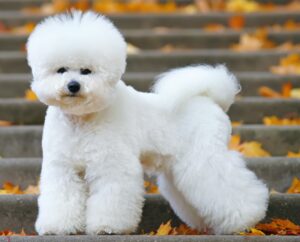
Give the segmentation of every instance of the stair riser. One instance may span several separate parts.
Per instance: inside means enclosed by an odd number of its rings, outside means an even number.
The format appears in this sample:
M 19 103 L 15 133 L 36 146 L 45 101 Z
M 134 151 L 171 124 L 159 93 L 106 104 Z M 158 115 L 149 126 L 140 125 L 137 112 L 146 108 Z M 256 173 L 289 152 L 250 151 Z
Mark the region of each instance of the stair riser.
M 38 159 L 31 158 L 27 159 L 0 159 L 0 186 L 6 182 L 11 182 L 15 184 L 20 185 L 21 188 L 24 189 L 30 185 L 34 185 L 38 184 L 40 174 L 41 166 L 41 159 Z
M 298 143 L 300 135 L 300 130 L 298 126 L 290 127 L 286 126 L 276 127 L 268 127 L 251 125 L 247 126 L 248 125 L 242 125 L 244 126 L 239 126 L 233 129 L 233 134 L 238 134 L 241 136 L 241 140 L 246 141 L 257 141 L 262 143 L 263 148 L 270 152 L 274 156 L 286 156 L 288 151 L 299 151 L 299 143 Z
M 130 55 L 127 60 L 127 72 L 158 72 L 165 71 L 171 68 L 181 67 L 183 66 L 195 64 L 225 64 L 231 71 L 269 71 L 270 66 L 277 65 L 280 58 L 287 56 L 290 52 L 272 52 L 239 53 L 224 51 L 214 51 L 210 52 L 204 51 L 205 52 L 200 51 L 198 52 L 190 52 L 166 54 L 154 53 L 145 53 L 137 55 Z M 1 54 L 0 59 L 0 73 L 29 73 L 30 71 L 25 59 L 25 53 L 16 55 L 6 54 Z
M 229 115 L 232 121 L 241 121 L 245 124 L 255 124 L 262 123 L 264 116 L 270 116 L 275 115 L 279 117 L 295 117 L 299 116 L 300 112 L 300 100 L 288 100 L 281 99 L 273 100 L 261 98 L 257 99 L 251 98 L 245 98 L 237 101 L 233 104 L 229 111 Z M 45 114 L 46 106 L 38 102 L 31 102 L 23 100 L 13 99 L 12 101 L 3 99 L 0 102 L 0 119 L 9 121 L 16 125 L 25 124 L 43 124 Z
M 26 7 L 33 6 L 40 6 L 44 3 L 50 2 L 51 1 L 39 0 L 11 0 L 7 1 L 1 0 L 0 3 L 0 10 L 4 11 L 4 10 L 8 11 L 9 10 L 20 10 Z
M 281 127 L 270 127 L 251 125 L 244 125 L 233 128 L 233 133 L 241 135 L 242 140 L 246 141 L 250 141 L 254 140 L 262 143 L 264 148 L 270 152 L 273 156 L 285 156 L 288 151 L 299 151 L 299 146 L 298 142 L 300 135 L 300 127 L 289 127 L 285 126 Z M 5 158 L 14 157 L 41 157 L 41 144 L 42 126 L 19 126 L 21 127 L 0 128 L 0 156 Z
M 203 235 L 195 236 L 158 236 L 136 235 L 123 235 L 119 236 L 115 235 L 100 235 L 94 236 L 78 235 L 76 236 L 26 236 L 18 237 L 20 236 L 9 237 L 9 242 L 62 242 L 60 241 L 69 242 L 81 242 L 85 241 L 92 242 L 239 242 L 243 241 L 252 242 L 299 242 L 299 238 L 296 236 L 245 236 L 236 235 L 230 236 L 218 236 L 214 235 L 208 236 Z M 0 237 L 0 242 L 8 242 L 8 237 Z
M 24 97 L 25 95 L 25 91 L 30 88 L 30 84 L 28 80 L 10 80 L 6 81 L 6 80 L 4 81 L 0 81 L 0 97 L 3 98 L 9 98 Z
M 145 32 L 133 34 L 126 34 L 125 30 L 125 37 L 126 41 L 143 50 L 154 49 L 158 49 L 163 47 L 166 45 L 171 45 L 176 48 L 183 49 L 195 49 L 228 48 L 234 44 L 238 43 L 240 36 L 243 32 L 200 33 L 202 32 L 196 30 L 192 32 L 185 34 L 183 29 L 183 33 L 179 32 L 175 33 L 157 34 L 154 32 Z M 27 36 L 5 35 L 6 36 L 0 35 L 0 51 L 5 51 L 12 50 L 16 51 L 20 50 L 24 50 L 26 41 L 27 41 Z M 300 35 L 298 32 L 282 33 L 275 32 L 275 33 L 269 35 L 269 39 L 278 45 L 288 41 L 295 43 L 300 43 Z
M 286 100 L 282 99 L 272 100 L 268 99 L 266 100 L 262 98 L 258 99 L 250 98 L 245 98 L 235 102 L 231 107 L 228 113 L 232 121 L 241 121 L 245 124 L 258 124 L 263 122 L 263 118 L 267 116 L 272 116 L 274 115 L 280 117 L 299 117 L 300 111 L 300 100 Z
M 238 14 L 234 13 L 214 13 L 189 15 L 179 14 L 142 14 L 138 15 L 126 14 L 112 15 L 108 17 L 121 29 L 134 29 L 139 28 L 143 29 L 163 26 L 173 28 L 198 28 L 198 29 L 211 23 L 218 23 L 227 25 L 229 18 Z M 245 27 L 259 27 L 269 25 L 285 23 L 287 20 L 292 19 L 296 21 L 300 21 L 300 17 L 297 11 L 293 12 L 261 13 L 244 14 L 245 18 Z M 8 26 L 14 26 L 21 25 L 28 22 L 39 22 L 44 16 L 25 15 L 27 14 L 20 15 L 13 11 L 0 11 L 0 21 L 1 21 Z
M 52 1 L 46 0 L 12 0 L 8 1 L 2 0 L 4 1 L 0 1 L 0 9 L 3 10 L 19 10 L 25 7 L 34 6 L 40 6 L 43 4 Z M 177 0 L 173 1 L 176 2 L 178 4 L 189 4 L 193 3 L 193 0 Z M 273 0 L 272 2 L 276 4 L 285 4 L 291 1 L 289 0 Z M 263 3 L 267 3 L 270 1 L 268 0 L 256 0 L 259 2 Z M 160 0 L 160 2 L 164 3 L 168 1 L 169 0 Z M 89 0 L 89 2 L 93 2 L 93 0 Z M 77 1 L 73 0 L 71 0 L 75 2 Z
M 273 189 L 279 192 L 286 192 L 290 186 L 294 177 L 300 177 L 300 159 L 289 159 L 282 157 L 280 158 L 274 158 L 246 159 L 248 167 L 256 173 L 258 177 L 264 181 L 268 186 L 270 190 Z M 22 189 L 26 188 L 30 185 L 34 185 L 38 184 L 40 174 L 41 164 L 41 159 L 27 158 L 29 159 L 0 159 L 0 185 L 8 181 L 20 185 Z M 150 177 L 146 176 L 145 179 L 150 181 L 155 182 L 155 177 Z
M 259 96 L 258 89 L 262 86 L 267 86 L 277 91 L 281 92 L 282 85 L 290 81 L 294 89 L 295 88 L 300 88 L 300 76 L 276 76 L 264 77 L 263 75 L 252 73 L 254 74 L 244 76 L 237 75 L 238 80 L 239 79 L 242 89 L 239 95 L 244 96 Z M 0 78 L 0 98 L 23 98 L 26 90 L 30 87 L 30 83 L 31 77 L 26 76 L 21 79 L 10 79 Z M 137 90 L 147 92 L 152 87 L 156 74 L 150 74 L 142 73 L 137 76 L 133 75 L 129 74 L 125 74 L 123 80 L 129 85 L 133 86 Z
M 19 196 L 4 196 L 0 196 L 0 207 L 2 208 L 0 211 L 0 231 L 8 228 L 14 231 L 20 231 L 23 227 L 27 233 L 35 233 L 34 224 L 37 214 L 37 206 L 36 197 L 27 195 Z M 140 225 L 139 231 L 149 232 L 157 229 L 162 222 L 165 222 L 171 219 L 174 225 L 177 225 L 181 223 L 165 200 L 161 199 L 160 196 L 147 196 L 147 197 L 143 211 L 143 216 Z M 266 220 L 270 220 L 272 218 L 288 218 L 296 223 L 300 223 L 300 215 L 294 211 L 299 211 L 300 207 L 300 197 L 296 195 L 272 195 Z

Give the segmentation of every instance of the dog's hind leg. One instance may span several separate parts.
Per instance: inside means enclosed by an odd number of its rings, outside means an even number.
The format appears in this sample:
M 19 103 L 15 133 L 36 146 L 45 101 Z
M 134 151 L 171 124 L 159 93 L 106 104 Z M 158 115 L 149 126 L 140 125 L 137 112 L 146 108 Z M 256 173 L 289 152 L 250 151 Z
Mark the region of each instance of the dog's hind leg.
M 187 202 L 182 193 L 178 191 L 178 189 L 174 186 L 173 181 L 172 175 L 169 173 L 160 173 L 158 177 L 158 184 L 160 192 L 169 202 L 171 206 L 175 213 L 179 216 L 181 220 L 191 227 L 196 228 L 200 231 L 205 231 L 205 225 L 199 216 L 195 208 L 194 208 Z
M 256 177 L 253 172 L 248 170 L 240 156 L 235 151 L 225 151 L 205 156 L 198 152 L 181 161 L 187 165 L 178 167 L 174 166 L 173 173 L 174 181 L 174 185 L 185 199 L 186 203 L 191 205 L 186 207 L 187 211 L 191 211 L 190 207 L 193 207 L 199 217 L 203 218 L 204 222 L 210 230 L 217 234 L 228 234 L 241 231 L 254 224 L 264 217 L 267 205 L 268 193 L 267 189 Z M 204 149 L 211 149 L 209 146 Z M 171 200 L 170 204 L 175 204 Z M 181 216 L 182 212 L 177 215 Z
M 216 234 L 227 234 L 239 231 L 253 225 L 264 217 L 267 206 L 268 195 L 268 191 L 266 187 L 262 182 L 258 180 L 253 172 L 247 169 L 245 163 L 240 154 L 234 151 L 229 151 L 227 145 L 230 135 L 231 129 L 231 125 L 227 116 L 220 108 L 207 98 L 201 97 L 192 100 L 183 107 L 178 113 L 177 117 L 179 137 L 179 144 L 177 158 L 174 162 L 170 163 L 171 167 L 168 170 L 173 178 L 173 183 L 176 188 L 182 195 L 188 205 L 185 211 L 193 211 L 190 207 L 194 208 L 198 216 L 202 218 L 207 226 Z M 169 196 L 169 200 L 171 204 L 176 204 L 176 197 Z M 177 215 L 185 214 L 181 212 Z M 196 222 L 193 226 L 197 226 Z

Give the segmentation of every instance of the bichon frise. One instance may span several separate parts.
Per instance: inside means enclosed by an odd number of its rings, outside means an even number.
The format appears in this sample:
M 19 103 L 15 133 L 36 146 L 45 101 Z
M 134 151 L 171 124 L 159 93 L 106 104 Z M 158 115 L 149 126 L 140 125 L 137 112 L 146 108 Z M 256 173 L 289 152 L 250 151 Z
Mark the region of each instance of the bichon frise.
M 233 102 L 235 94 L 239 91 L 239 84 L 233 75 L 223 66 L 212 67 L 200 65 L 176 69 L 159 76 L 152 93 L 141 93 L 126 85 L 120 80 L 126 65 L 126 44 L 121 34 L 108 19 L 92 12 L 83 13 L 75 11 L 70 13 L 48 18 L 38 25 L 28 40 L 28 61 L 33 73 L 32 89 L 41 101 L 49 106 L 47 111 L 42 142 L 43 152 L 43 162 L 41 176 L 41 194 L 38 200 L 39 210 L 36 229 L 39 234 L 73 234 L 79 232 L 94 234 L 110 233 L 121 234 L 135 231 L 141 219 L 144 198 L 143 171 L 155 171 L 158 175 L 159 192 L 167 199 L 178 216 L 191 227 L 217 234 L 227 234 L 242 230 L 253 225 L 264 217 L 267 207 L 268 191 L 265 185 L 247 168 L 240 154 L 227 148 L 231 132 L 231 122 L 225 113 Z

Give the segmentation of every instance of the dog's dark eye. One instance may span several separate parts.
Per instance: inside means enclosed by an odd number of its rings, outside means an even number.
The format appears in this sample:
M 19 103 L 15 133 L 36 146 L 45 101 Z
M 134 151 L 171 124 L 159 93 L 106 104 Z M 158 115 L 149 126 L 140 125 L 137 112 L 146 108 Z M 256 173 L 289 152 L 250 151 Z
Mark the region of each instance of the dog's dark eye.
M 80 69 L 80 74 L 85 75 L 87 75 L 91 73 L 91 70 L 86 68 L 84 69 Z
M 60 73 L 61 74 L 66 72 L 68 70 L 64 67 L 62 67 L 58 69 L 57 72 L 58 73 Z

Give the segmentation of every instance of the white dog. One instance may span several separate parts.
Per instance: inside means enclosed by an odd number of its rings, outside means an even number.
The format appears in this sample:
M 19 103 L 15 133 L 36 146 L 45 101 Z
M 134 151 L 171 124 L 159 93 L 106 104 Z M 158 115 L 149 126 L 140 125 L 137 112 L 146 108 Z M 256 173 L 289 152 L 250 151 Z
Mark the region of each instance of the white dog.
M 83 13 L 74 11 L 70 13 L 48 18 L 37 26 L 27 42 L 28 61 L 33 73 L 32 89 L 41 101 L 49 106 L 46 117 L 42 144 L 43 148 L 43 163 L 41 177 L 41 194 L 38 200 L 39 210 L 36 229 L 39 234 L 73 234 L 81 231 L 90 234 L 112 233 L 121 234 L 135 231 L 140 221 L 144 199 L 143 170 L 157 172 L 160 192 L 167 199 L 178 216 L 189 225 L 200 230 L 208 230 L 216 234 L 226 234 L 245 229 L 263 218 L 267 207 L 268 191 L 265 185 L 257 179 L 253 172 L 249 171 L 240 155 L 236 152 L 228 150 L 227 146 L 231 132 L 231 124 L 225 112 L 233 102 L 235 94 L 239 91 L 239 84 L 233 75 L 228 72 L 224 66 L 195 66 L 172 70 L 160 76 L 154 87 L 153 93 L 141 93 L 126 85 L 120 80 L 126 65 L 126 44 L 122 36 L 109 20 L 104 17 L 91 12 Z

